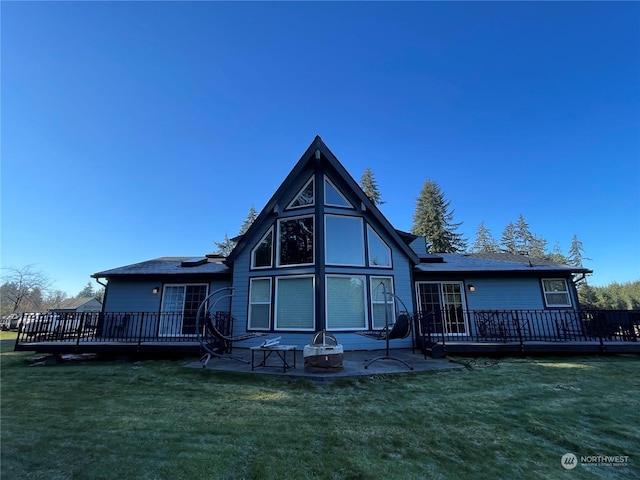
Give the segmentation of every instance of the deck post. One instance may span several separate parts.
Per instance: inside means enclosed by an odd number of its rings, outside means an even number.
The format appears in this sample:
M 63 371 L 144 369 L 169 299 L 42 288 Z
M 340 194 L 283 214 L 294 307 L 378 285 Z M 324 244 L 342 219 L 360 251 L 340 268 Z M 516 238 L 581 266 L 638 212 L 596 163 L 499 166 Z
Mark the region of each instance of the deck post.
M 84 329 L 85 321 L 85 314 L 84 312 L 80 314 L 80 320 L 77 331 L 76 347 L 78 347 L 80 342 L 81 334 L 81 333 Z
M 520 321 L 517 310 L 514 311 L 514 322 L 515 322 L 519 340 L 520 346 L 520 351 L 524 353 L 524 343 L 523 339 L 521 326 Z
M 140 317 L 140 324 L 138 340 L 138 351 L 140 351 L 141 345 L 141 341 L 142 337 L 144 320 L 145 312 L 141 312 Z

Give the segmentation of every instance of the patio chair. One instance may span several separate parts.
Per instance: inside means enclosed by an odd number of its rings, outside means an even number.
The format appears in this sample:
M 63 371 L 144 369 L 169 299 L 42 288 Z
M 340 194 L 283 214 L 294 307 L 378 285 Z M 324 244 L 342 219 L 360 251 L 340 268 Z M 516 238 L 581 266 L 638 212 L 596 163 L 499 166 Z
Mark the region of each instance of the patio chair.
M 119 318 L 113 326 L 114 336 L 120 337 L 124 336 L 124 334 L 127 328 L 129 322 L 130 316 L 129 314 L 125 314 L 125 315 Z
M 379 360 L 393 360 L 402 363 L 413 371 L 413 366 L 404 360 L 390 355 L 390 340 L 395 339 L 403 339 L 412 334 L 412 320 L 407 312 L 402 312 L 398 315 L 395 324 L 385 326 L 382 330 L 376 331 L 365 331 L 355 332 L 356 334 L 377 340 L 385 340 L 386 346 L 385 355 L 379 356 L 368 361 L 363 368 L 367 369 L 373 363 Z
M 212 357 L 223 358 L 227 358 L 249 364 L 251 362 L 243 358 L 231 355 L 233 342 L 237 342 L 247 340 L 267 335 L 262 332 L 249 332 L 237 335 L 233 335 L 233 318 L 229 312 L 217 311 L 213 314 L 210 313 L 219 302 L 233 296 L 232 287 L 225 287 L 211 293 L 202 303 L 198 310 L 196 318 L 196 329 L 198 338 L 205 353 L 200 359 L 204 369 Z M 230 292 L 219 296 L 209 304 L 211 298 L 225 291 Z

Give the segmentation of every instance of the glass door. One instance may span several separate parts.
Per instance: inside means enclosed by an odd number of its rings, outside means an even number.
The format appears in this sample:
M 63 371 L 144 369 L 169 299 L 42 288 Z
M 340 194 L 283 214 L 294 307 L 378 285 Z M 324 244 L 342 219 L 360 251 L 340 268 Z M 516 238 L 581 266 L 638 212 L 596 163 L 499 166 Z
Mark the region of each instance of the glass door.
M 432 333 L 459 334 L 466 334 L 468 330 L 466 319 L 463 308 L 464 304 L 463 289 L 462 282 L 417 282 L 416 285 L 419 311 L 424 313 L 429 314 L 427 318 L 428 326 Z

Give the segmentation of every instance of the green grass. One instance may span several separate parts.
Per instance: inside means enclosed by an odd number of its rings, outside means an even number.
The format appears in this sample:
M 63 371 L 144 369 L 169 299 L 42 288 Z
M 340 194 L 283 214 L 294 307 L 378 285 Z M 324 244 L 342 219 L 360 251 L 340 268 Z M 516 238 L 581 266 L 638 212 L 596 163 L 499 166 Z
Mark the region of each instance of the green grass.
M 2 419 L 1 479 L 170 479 L 446 479 L 485 478 L 526 479 L 639 478 L 640 466 L 640 358 L 631 356 L 500 360 L 496 367 L 483 360 L 464 361 L 467 369 L 337 381 L 329 385 L 264 376 L 239 375 L 184 367 L 186 361 L 154 360 L 134 362 L 98 361 L 33 366 L 29 354 L 8 352 L 1 355 Z M 582 466 L 570 471 L 562 469 L 559 458 L 568 451 L 579 455 L 630 455 L 630 464 L 624 467 Z

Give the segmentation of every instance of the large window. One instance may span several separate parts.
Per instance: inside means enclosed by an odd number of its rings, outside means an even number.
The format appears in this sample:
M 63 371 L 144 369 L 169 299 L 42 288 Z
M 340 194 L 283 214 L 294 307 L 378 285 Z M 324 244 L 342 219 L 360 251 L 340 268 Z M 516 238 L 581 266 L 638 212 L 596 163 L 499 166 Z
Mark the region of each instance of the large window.
M 196 333 L 196 315 L 200 305 L 207 295 L 207 284 L 197 284 L 195 285 L 165 285 L 161 305 L 161 313 L 159 329 L 159 335 L 163 336 L 182 335 L 190 335 Z
M 365 329 L 367 324 L 365 288 L 365 276 L 351 276 L 327 275 L 326 280 L 326 317 L 327 329 L 332 330 L 344 330 Z
M 369 224 L 367 227 L 368 253 L 368 261 L 370 267 L 392 267 L 391 258 L 391 250 L 387 245 L 373 229 Z
M 286 218 L 278 220 L 278 266 L 308 265 L 314 263 L 314 215 L 300 217 Z
M 364 242 L 363 223 L 362 218 L 347 216 L 325 215 L 325 228 L 326 264 L 335 265 L 364 266 Z
M 373 317 L 372 322 L 374 331 L 384 328 L 387 324 L 392 325 L 395 321 L 395 300 L 393 296 L 393 287 L 392 277 L 371 277 L 370 281 L 372 312 Z
M 271 278 L 253 278 L 250 282 L 249 305 L 248 329 L 269 329 L 271 325 Z
M 545 303 L 547 307 L 571 307 L 571 302 L 566 279 L 560 278 L 558 279 L 543 279 L 542 281 L 544 293 Z
M 268 232 L 265 234 L 257 245 L 252 251 L 251 256 L 251 268 L 268 268 L 272 267 L 273 237 L 273 228 L 270 228 Z
M 468 332 L 467 324 L 464 312 L 464 306 L 463 287 L 462 282 L 416 282 L 419 311 L 429 314 L 432 314 L 430 318 L 433 323 L 431 326 L 432 332 L 443 332 L 449 334 L 464 334 Z
M 313 331 L 315 327 L 315 310 L 314 277 L 310 275 L 303 276 L 276 277 L 276 305 L 275 326 L 276 330 L 306 330 Z

